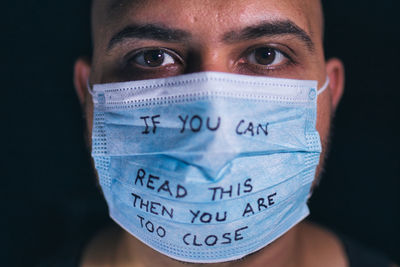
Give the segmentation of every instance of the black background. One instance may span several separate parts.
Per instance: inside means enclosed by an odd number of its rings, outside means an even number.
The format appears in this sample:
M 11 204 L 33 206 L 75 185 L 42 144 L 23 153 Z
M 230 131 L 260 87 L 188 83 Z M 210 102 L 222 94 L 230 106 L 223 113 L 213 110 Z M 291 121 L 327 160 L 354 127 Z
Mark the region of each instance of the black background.
M 42 1 L 27 0 L 3 2 L 1 6 L 1 90 L 2 132 L 0 201 L 1 222 L 0 226 L 1 266 L 30 266 L 51 255 L 68 240 L 87 232 L 95 231 L 109 221 L 106 207 L 96 186 L 83 138 L 84 124 L 78 101 L 75 95 L 72 82 L 73 63 L 78 56 L 88 54 L 90 50 L 89 13 L 89 1 Z M 311 202 L 312 219 L 320 223 L 350 236 L 400 262 L 400 152 L 399 55 L 400 39 L 399 6 L 398 1 L 383 0 L 371 2 L 358 0 L 325 1 L 326 23 L 326 57 L 336 56 L 342 59 L 346 67 L 346 86 L 344 96 L 337 112 L 332 148 L 325 175 Z

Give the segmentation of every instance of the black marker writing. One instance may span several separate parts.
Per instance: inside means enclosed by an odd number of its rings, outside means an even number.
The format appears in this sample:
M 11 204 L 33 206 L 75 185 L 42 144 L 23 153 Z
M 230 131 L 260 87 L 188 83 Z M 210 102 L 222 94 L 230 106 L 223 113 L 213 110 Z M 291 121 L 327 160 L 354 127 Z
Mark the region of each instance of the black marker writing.
M 220 212 L 216 212 L 215 216 L 213 216 L 213 214 L 207 212 L 203 212 L 199 210 L 196 211 L 190 210 L 191 215 L 192 213 L 193 219 L 192 217 L 191 223 L 195 223 L 197 218 L 199 219 L 196 221 L 200 221 L 202 223 L 209 223 L 213 221 L 213 219 L 217 222 L 219 222 L 226 221 L 227 217 L 227 213 L 225 210 L 224 212 L 220 214 Z
M 198 115 L 193 115 L 189 120 L 189 115 L 184 116 L 180 115 L 178 117 L 182 123 L 182 127 L 181 128 L 180 133 L 184 133 L 185 130 L 188 124 L 188 129 L 189 129 L 193 132 L 199 132 L 203 127 L 203 118 Z M 211 123 L 211 121 L 210 117 L 207 117 L 206 122 L 206 129 L 211 130 L 209 131 L 214 131 L 218 130 L 221 124 L 221 118 L 217 116 L 217 122 L 214 124 Z
M 239 182 L 236 186 L 236 190 L 234 190 L 234 185 L 230 185 L 228 188 L 220 187 L 213 187 L 207 188 L 212 191 L 212 196 L 211 198 L 213 202 L 217 199 L 221 200 L 225 197 L 229 197 L 230 198 L 234 196 L 240 196 L 242 192 L 243 193 L 248 193 L 252 191 L 253 187 L 251 184 L 251 178 L 247 178 L 243 184 L 243 187 Z
M 166 233 L 166 230 L 161 226 L 154 227 L 156 226 L 149 220 L 148 220 L 144 223 L 145 218 L 139 215 L 137 215 L 140 221 L 141 227 L 147 229 L 148 232 L 152 233 L 156 232 L 157 235 L 161 238 L 165 237 Z
M 247 203 L 243 212 L 242 217 L 253 215 L 255 214 L 255 212 L 253 206 L 257 207 L 258 211 L 259 212 L 269 207 L 274 205 L 275 203 L 274 197 L 278 194 L 276 192 L 269 195 L 265 198 L 259 198 L 258 197 L 256 205 L 255 203 Z
M 133 202 L 133 206 L 152 214 L 157 215 L 166 216 L 167 214 L 169 218 L 173 219 L 173 217 L 174 209 L 172 208 L 169 209 L 161 203 L 153 201 L 146 200 L 144 199 L 140 196 L 134 193 L 130 193 L 134 198 Z
M 169 180 L 164 180 L 159 178 L 159 177 L 152 174 L 148 174 L 146 177 L 146 171 L 143 169 L 138 169 L 137 174 L 135 180 L 135 185 L 139 185 L 147 187 L 148 189 L 155 190 L 160 193 L 167 193 L 167 194 L 176 198 L 183 198 L 187 196 L 187 191 L 185 187 L 179 184 L 178 183 L 172 192 Z
M 245 121 L 246 120 L 240 120 L 236 128 L 236 134 L 240 135 L 244 135 L 250 132 L 251 136 L 258 135 L 262 134 L 263 132 L 266 137 L 268 134 L 268 127 L 269 123 L 265 123 L 265 128 L 262 124 L 258 124 L 256 128 L 254 128 L 254 126 L 252 122 L 250 122 L 246 124 Z M 246 126 L 247 124 L 247 128 Z
M 239 241 L 243 239 L 242 231 L 246 230 L 249 226 L 245 226 L 235 230 L 232 232 L 228 232 L 221 234 L 223 235 L 211 234 L 204 237 L 203 237 L 199 234 L 187 233 L 183 235 L 182 240 L 185 245 L 190 246 L 202 246 L 204 245 L 210 247 L 215 245 L 219 243 L 220 244 L 229 244 L 233 242 L 231 241 Z
M 143 120 L 144 120 L 145 128 L 144 132 L 143 130 L 142 133 L 143 134 L 150 134 L 149 127 L 147 120 L 148 119 L 149 119 L 150 117 L 153 128 L 152 129 L 152 133 L 155 134 L 156 132 L 156 125 L 161 123 L 159 122 L 161 121 L 155 120 L 161 116 L 160 115 L 156 115 L 152 116 L 143 116 L 139 118 Z

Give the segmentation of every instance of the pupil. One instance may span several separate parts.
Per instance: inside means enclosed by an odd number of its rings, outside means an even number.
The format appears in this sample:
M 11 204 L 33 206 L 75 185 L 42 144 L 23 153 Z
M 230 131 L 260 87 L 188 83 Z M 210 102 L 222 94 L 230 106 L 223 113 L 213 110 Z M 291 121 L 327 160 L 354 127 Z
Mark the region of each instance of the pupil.
M 264 48 L 259 48 L 255 50 L 255 58 L 258 64 L 264 65 L 268 65 L 272 63 L 275 59 L 275 53 L 274 49 L 263 47 Z
M 164 59 L 164 53 L 160 50 L 150 50 L 152 51 L 148 51 L 144 52 L 144 60 L 148 66 L 152 67 L 156 67 L 161 65 L 163 63 Z

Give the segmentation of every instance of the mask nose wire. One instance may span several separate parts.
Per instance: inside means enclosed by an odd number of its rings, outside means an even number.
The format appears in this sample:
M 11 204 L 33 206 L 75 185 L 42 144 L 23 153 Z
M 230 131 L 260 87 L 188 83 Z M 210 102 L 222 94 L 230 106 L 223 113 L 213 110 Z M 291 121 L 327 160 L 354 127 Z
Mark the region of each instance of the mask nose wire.
M 326 80 L 323 86 L 317 91 L 317 95 L 319 95 L 325 91 L 328 86 L 330 82 L 330 80 L 328 76 L 326 76 Z M 89 93 L 93 96 L 94 96 L 94 94 L 93 90 L 90 85 L 89 78 L 88 78 L 86 82 L 86 86 Z
M 328 86 L 330 82 L 330 80 L 328 76 L 326 76 L 326 80 L 322 87 L 318 89 L 320 90 L 317 91 L 317 95 L 320 95 Z
M 86 86 L 89 93 L 93 96 L 94 96 L 94 94 L 93 90 L 90 85 L 89 78 L 88 78 L 86 82 Z

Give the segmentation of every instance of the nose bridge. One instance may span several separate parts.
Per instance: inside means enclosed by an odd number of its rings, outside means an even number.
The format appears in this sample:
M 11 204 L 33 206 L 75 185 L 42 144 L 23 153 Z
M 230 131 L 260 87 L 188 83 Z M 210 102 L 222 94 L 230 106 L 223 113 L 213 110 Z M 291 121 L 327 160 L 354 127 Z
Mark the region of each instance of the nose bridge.
M 228 61 L 227 55 L 225 54 L 223 49 L 219 49 L 218 47 L 211 47 L 206 49 L 205 49 L 203 58 L 204 58 L 202 65 L 203 71 L 214 71 L 229 72 L 227 63 Z
M 200 50 L 188 60 L 191 62 L 188 64 L 188 68 L 187 72 L 196 72 L 209 71 L 226 72 L 230 72 L 228 55 L 224 49 L 219 48 L 216 46 L 210 46 L 212 47 L 207 47 Z

